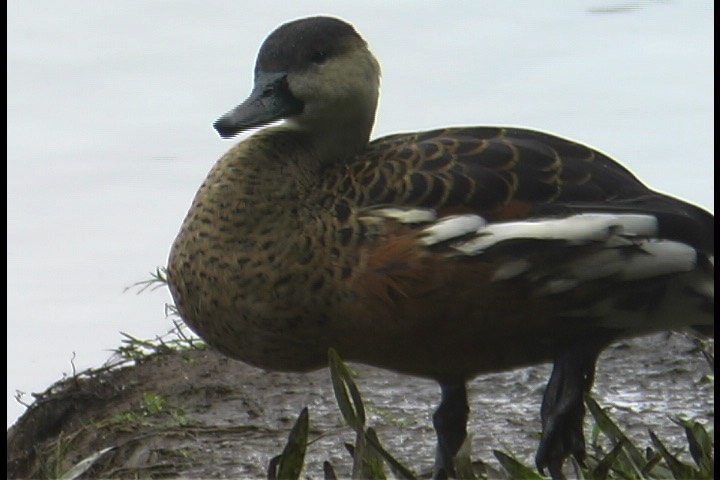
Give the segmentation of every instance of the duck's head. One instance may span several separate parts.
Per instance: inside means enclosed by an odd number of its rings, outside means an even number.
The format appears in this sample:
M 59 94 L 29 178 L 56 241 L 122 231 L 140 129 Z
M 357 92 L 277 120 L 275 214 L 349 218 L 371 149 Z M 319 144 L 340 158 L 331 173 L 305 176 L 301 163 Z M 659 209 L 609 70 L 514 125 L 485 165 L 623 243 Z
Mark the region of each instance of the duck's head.
M 265 125 L 279 119 L 286 119 L 287 128 L 303 129 L 315 134 L 346 136 L 350 130 L 353 136 L 364 137 L 362 142 L 367 143 L 373 124 L 378 98 L 380 67 L 364 41 L 351 25 L 339 19 L 328 17 L 310 17 L 286 23 L 271 33 L 261 47 L 256 61 L 254 87 L 248 99 L 215 122 L 214 127 L 223 138 L 229 138 L 248 129 Z

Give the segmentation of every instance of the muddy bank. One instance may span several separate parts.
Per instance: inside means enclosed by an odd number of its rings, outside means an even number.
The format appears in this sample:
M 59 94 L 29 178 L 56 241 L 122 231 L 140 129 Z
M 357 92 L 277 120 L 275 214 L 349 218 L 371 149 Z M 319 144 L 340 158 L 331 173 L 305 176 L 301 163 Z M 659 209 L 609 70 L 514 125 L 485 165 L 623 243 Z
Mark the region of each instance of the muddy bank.
M 96 461 L 82 478 L 263 478 L 270 458 L 281 452 L 290 429 L 303 406 L 310 407 L 311 438 L 321 438 L 310 445 L 305 473 L 309 478 L 322 478 L 322 461 L 329 460 L 341 476 L 349 472 L 350 459 L 342 444 L 354 441 L 354 434 L 344 426 L 337 408 L 326 369 L 309 374 L 287 374 L 263 371 L 223 357 L 209 349 L 158 354 L 131 366 L 68 379 L 52 386 L 8 432 L 8 478 L 58 477 L 80 461 L 105 448 L 113 447 Z M 686 446 L 682 430 L 667 418 L 674 415 L 714 422 L 714 388 L 700 379 L 712 371 L 688 338 L 680 335 L 658 335 L 615 344 L 601 356 L 594 391 L 595 397 L 642 446 L 649 444 L 647 431 L 650 427 L 671 445 Z M 541 366 L 478 378 L 469 385 L 473 458 L 495 462 L 491 449 L 502 449 L 530 462 L 536 448 L 541 397 L 551 366 Z M 355 364 L 357 382 L 370 412 L 369 424 L 376 426 L 383 445 L 418 473 L 430 468 L 434 454 L 434 434 L 430 418 L 439 398 L 439 388 L 432 382 Z

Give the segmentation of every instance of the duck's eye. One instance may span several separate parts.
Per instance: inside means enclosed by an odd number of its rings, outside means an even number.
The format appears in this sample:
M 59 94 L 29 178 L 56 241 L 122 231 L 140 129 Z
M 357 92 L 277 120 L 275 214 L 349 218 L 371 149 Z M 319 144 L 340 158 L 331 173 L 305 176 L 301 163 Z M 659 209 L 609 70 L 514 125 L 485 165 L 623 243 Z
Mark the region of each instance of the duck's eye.
M 311 57 L 311 61 L 316 64 L 322 64 L 326 61 L 328 57 L 328 53 L 325 51 L 314 51 Z

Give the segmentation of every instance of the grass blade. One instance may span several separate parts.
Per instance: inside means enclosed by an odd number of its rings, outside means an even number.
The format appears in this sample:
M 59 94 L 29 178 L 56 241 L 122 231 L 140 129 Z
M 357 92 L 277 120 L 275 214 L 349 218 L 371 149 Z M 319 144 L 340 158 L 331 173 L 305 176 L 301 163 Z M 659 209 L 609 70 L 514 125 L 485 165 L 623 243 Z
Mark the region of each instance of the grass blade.
M 61 476 L 61 480 L 74 480 L 79 477 L 89 469 L 99 459 L 107 452 L 117 447 L 108 447 L 95 452 L 86 458 L 80 461 Z
M 714 445 L 710 436 L 702 424 L 698 422 L 680 419 L 673 419 L 674 422 L 680 425 L 684 428 L 688 442 L 689 451 L 693 459 L 699 468 L 702 478 L 714 478 Z
M 326 460 L 323 464 L 324 480 L 338 480 L 338 478 L 331 463 L 327 461 Z
M 682 462 L 675 456 L 670 453 L 662 442 L 651 429 L 649 433 L 653 444 L 658 450 L 670 469 L 675 479 L 689 479 L 697 477 L 695 470 Z
M 493 450 L 493 453 L 505 470 L 510 474 L 510 478 L 516 479 L 539 480 L 546 478 L 542 476 L 534 470 L 524 465 L 514 458 L 498 450 Z
M 276 478 L 280 480 L 294 480 L 299 478 L 303 467 L 307 444 L 309 421 L 308 410 L 306 406 L 301 412 L 290 433 L 285 447 L 276 464 L 277 468 L 276 475 L 271 475 L 271 471 L 268 472 L 268 478 Z M 275 465 L 271 462 L 271 468 Z
M 622 452 L 625 454 L 618 456 L 618 461 L 624 464 L 630 463 L 628 465 L 624 465 L 623 470 L 641 472 L 646 462 L 644 455 L 605 412 L 602 409 L 597 402 L 588 395 L 585 395 L 585 402 L 598 427 L 611 441 L 614 446 L 621 443 L 623 444 Z
M 343 416 L 348 425 L 357 432 L 363 432 L 365 423 L 365 411 L 361 396 L 352 378 L 350 371 L 342 361 L 337 352 L 331 348 L 328 353 L 331 378 L 337 402 Z
M 388 464 L 396 477 L 408 480 L 413 480 L 416 478 L 414 473 L 394 458 L 380 443 L 374 428 L 368 428 L 366 438 L 368 443 Z

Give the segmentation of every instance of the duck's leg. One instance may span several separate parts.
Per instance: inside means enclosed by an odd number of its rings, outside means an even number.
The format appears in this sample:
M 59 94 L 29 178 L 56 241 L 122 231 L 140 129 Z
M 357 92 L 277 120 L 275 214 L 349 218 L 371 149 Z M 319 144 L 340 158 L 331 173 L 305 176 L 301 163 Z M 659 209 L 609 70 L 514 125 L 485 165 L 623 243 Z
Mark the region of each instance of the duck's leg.
M 453 383 L 451 384 L 441 384 L 442 399 L 440 404 L 433 416 L 433 424 L 436 431 L 438 441 L 434 471 L 434 478 L 439 479 L 455 476 L 454 459 L 467 436 L 467 425 L 469 410 L 465 383 Z
M 585 441 L 583 431 L 583 422 L 585 413 L 584 394 L 590 391 L 594 380 L 595 366 L 599 354 L 607 343 L 596 341 L 590 342 L 580 342 L 568 348 L 563 349 L 556 355 L 552 373 L 544 395 L 541 409 L 542 435 L 536 458 L 536 465 L 541 473 L 547 467 L 552 478 L 563 479 L 562 466 L 566 458 L 572 455 L 582 464 L 585 454 Z

